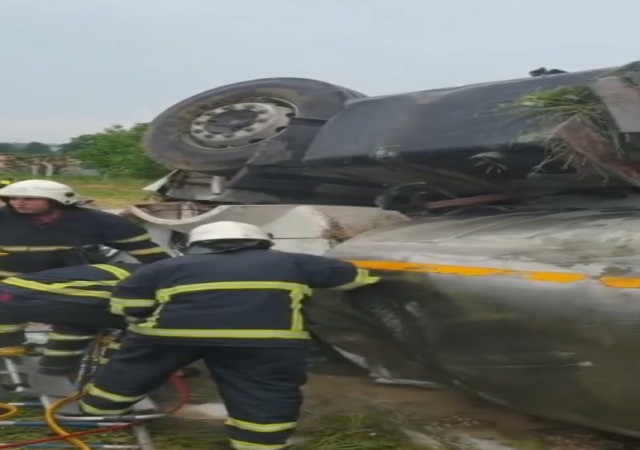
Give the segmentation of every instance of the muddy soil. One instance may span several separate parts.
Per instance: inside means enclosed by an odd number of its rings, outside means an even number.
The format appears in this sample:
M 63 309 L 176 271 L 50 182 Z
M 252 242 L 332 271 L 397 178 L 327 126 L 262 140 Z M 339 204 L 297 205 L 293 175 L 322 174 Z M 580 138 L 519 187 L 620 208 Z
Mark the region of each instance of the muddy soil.
M 313 364 L 309 382 L 305 388 L 305 402 L 298 437 L 303 440 L 296 450 L 307 450 L 303 441 L 317 431 L 319 419 L 325 420 L 334 417 L 344 421 L 345 415 L 381 414 L 411 439 L 413 445 L 401 449 L 462 450 L 640 450 L 640 441 L 532 417 L 508 410 L 456 390 L 447 388 L 433 389 L 382 384 L 376 383 L 363 371 L 343 360 L 334 360 Z M 157 450 L 170 450 L 195 449 L 222 450 L 227 448 L 223 426 L 224 412 L 213 383 L 209 380 L 203 365 L 195 365 L 203 372 L 198 376 L 186 380 L 191 390 L 191 403 L 174 417 L 155 421 L 149 427 Z M 45 430 L 0 427 L 1 441 L 8 442 L 43 437 Z M 330 447 L 313 447 L 329 450 L 380 450 L 375 445 L 376 434 L 389 432 L 389 426 L 371 432 L 372 446 L 365 446 L 360 438 L 337 449 Z M 131 438 L 125 433 L 97 438 L 108 444 L 131 444 Z M 162 388 L 154 396 L 162 406 L 171 404 L 174 396 L 168 388 Z M 339 432 L 347 431 L 339 424 L 329 424 Z M 27 412 L 24 417 L 35 417 L 36 413 Z
M 329 417 L 347 412 L 358 413 L 376 410 L 395 416 L 397 420 L 414 439 L 416 449 L 446 450 L 450 449 L 479 450 L 640 450 L 640 441 L 607 434 L 523 415 L 448 388 L 434 389 L 379 384 L 348 364 L 338 367 L 333 363 L 331 368 L 310 374 L 310 380 L 305 389 L 306 399 L 298 437 L 304 440 L 305 434 L 314 432 L 306 426 L 319 417 Z M 219 405 L 210 405 L 218 401 L 213 384 L 203 375 L 190 381 L 194 407 L 188 407 L 176 417 L 151 426 L 160 449 L 173 450 L 175 445 L 189 443 L 190 448 L 224 449 L 214 443 L 224 441 Z M 167 442 L 167 426 L 171 427 L 170 438 Z M 353 444 L 353 449 L 367 448 Z

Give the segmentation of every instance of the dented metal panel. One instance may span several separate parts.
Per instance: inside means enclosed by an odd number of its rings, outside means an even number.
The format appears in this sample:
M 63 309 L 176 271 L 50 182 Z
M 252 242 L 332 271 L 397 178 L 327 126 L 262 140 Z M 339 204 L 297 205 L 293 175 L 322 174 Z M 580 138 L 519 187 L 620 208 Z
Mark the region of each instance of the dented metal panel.
M 503 215 L 461 214 L 415 222 L 372 231 L 341 244 L 328 253 L 332 256 L 346 259 L 385 275 L 381 284 L 343 295 L 352 307 L 352 314 L 364 314 L 368 307 L 382 310 L 389 319 L 378 321 L 413 362 L 420 361 L 426 374 L 439 373 L 443 379 L 493 401 L 531 414 L 640 437 L 640 392 L 636 386 L 640 375 L 640 264 L 637 256 L 640 252 L 640 210 L 550 212 L 526 211 Z M 322 323 L 322 304 L 314 302 L 317 333 L 330 341 L 337 322 Z M 400 355 L 388 354 L 391 364 Z
M 544 165 L 544 170 L 536 170 L 548 157 L 547 139 L 560 122 L 536 118 L 517 104 L 518 99 L 535 92 L 584 85 L 607 73 L 609 69 L 595 70 L 481 84 L 446 89 L 432 90 L 354 100 L 323 127 L 306 152 L 304 162 L 307 166 L 321 168 L 327 172 L 356 174 L 361 179 L 371 179 L 391 183 L 426 182 L 460 196 L 497 192 L 514 189 L 536 189 L 587 186 L 602 187 L 602 177 L 576 177 L 575 168 L 565 166 L 563 161 Z

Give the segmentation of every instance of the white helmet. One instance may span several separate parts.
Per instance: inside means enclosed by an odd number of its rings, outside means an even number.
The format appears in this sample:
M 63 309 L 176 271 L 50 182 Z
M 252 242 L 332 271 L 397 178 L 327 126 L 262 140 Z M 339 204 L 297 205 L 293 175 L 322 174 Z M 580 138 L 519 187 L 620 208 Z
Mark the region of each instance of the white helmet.
M 188 246 L 197 242 L 217 240 L 258 240 L 271 242 L 272 240 L 270 235 L 257 226 L 245 223 L 228 221 L 223 221 L 202 225 L 195 228 L 189 233 Z
M 16 197 L 39 198 L 44 198 L 56 201 L 62 204 L 67 205 L 73 204 L 78 201 L 74 191 L 70 186 L 54 181 L 33 179 L 29 180 L 19 181 L 0 189 L 0 197 Z

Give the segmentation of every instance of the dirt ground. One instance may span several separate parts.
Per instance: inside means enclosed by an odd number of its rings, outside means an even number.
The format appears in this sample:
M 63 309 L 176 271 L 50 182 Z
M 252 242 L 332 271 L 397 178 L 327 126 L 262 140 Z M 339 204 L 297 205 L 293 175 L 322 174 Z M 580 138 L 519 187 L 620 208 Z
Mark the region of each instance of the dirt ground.
M 305 389 L 306 402 L 297 437 L 303 440 L 296 449 L 331 450 L 381 450 L 386 449 L 411 450 L 415 449 L 452 450 L 640 450 L 640 441 L 605 434 L 519 414 L 450 389 L 432 389 L 378 384 L 356 369 L 345 367 L 331 373 L 312 373 Z M 193 449 L 223 449 L 224 435 L 222 421 L 188 413 L 185 418 L 166 419 L 150 426 L 159 450 L 176 450 L 186 443 Z M 214 385 L 203 375 L 188 381 L 192 389 L 192 402 L 196 404 L 218 402 Z M 304 439 L 313 437 L 320 427 L 331 428 L 335 444 L 306 446 Z M 382 445 L 386 434 L 396 432 L 389 425 L 414 438 L 396 447 Z M 367 435 L 358 434 L 354 428 L 362 427 L 362 418 L 366 419 Z M 360 421 L 353 421 L 360 415 Z M 164 392 L 168 399 L 171 394 Z

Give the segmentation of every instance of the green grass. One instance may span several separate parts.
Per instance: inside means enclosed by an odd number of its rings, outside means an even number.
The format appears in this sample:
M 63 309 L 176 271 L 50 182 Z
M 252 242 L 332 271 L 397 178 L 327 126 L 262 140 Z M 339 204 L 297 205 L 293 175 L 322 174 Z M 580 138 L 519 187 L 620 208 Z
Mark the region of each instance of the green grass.
M 142 188 L 152 182 L 153 180 L 119 177 L 94 177 L 66 176 L 54 176 L 49 179 L 67 184 L 73 187 L 81 198 L 95 200 L 95 204 L 101 208 L 117 208 L 126 206 L 130 204 L 152 202 L 153 198 L 150 194 L 142 191 Z M 45 178 L 41 176 L 35 177 L 29 174 L 4 174 L 16 181 L 33 178 Z
M 595 132 L 611 142 L 620 156 L 624 155 L 625 151 L 616 131 L 608 118 L 605 106 L 587 86 L 573 86 L 550 90 L 532 92 L 514 101 L 513 104 L 523 109 L 540 121 L 542 129 L 551 126 L 557 126 L 572 119 L 580 119 L 592 126 Z M 535 173 L 549 163 L 559 161 L 563 162 L 565 168 L 570 166 L 576 156 L 581 160 L 583 160 L 566 142 L 550 136 L 546 143 L 547 157 L 532 171 Z M 600 172 L 599 166 L 583 161 L 583 163 L 590 164 L 596 172 Z
M 304 425 L 305 449 L 310 450 L 414 450 L 418 448 L 410 442 L 407 436 L 401 432 L 392 416 L 388 416 L 379 411 L 352 411 L 320 416 L 309 420 Z
M 26 427 L 6 426 L 0 428 L 0 442 L 5 443 L 14 443 L 39 439 L 56 436 L 47 426 L 37 427 Z M 94 443 L 119 444 L 133 444 L 135 441 L 130 431 L 118 431 L 96 435 L 92 435 L 80 438 L 88 444 Z M 28 407 L 20 407 L 20 412 L 11 418 L 5 420 L 44 420 L 44 411 L 42 408 Z M 66 431 L 70 432 L 87 431 L 87 428 L 81 428 L 67 427 L 62 424 L 60 424 Z M 59 443 L 65 441 L 58 441 Z
M 586 86 L 576 86 L 544 91 L 536 91 L 528 94 L 516 100 L 515 104 L 521 107 L 525 108 L 534 113 L 561 119 L 566 120 L 578 115 L 597 120 L 601 120 L 605 112 L 605 108 L 593 93 Z

